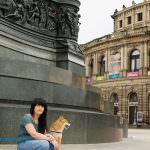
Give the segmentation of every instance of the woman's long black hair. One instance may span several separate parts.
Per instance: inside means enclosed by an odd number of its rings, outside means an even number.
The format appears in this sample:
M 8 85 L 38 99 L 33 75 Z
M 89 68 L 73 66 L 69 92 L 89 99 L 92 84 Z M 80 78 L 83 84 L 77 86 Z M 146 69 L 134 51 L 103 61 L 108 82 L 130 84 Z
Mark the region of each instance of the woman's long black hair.
M 34 109 L 37 104 L 43 106 L 44 108 L 44 110 L 40 117 L 39 116 L 38 123 L 38 131 L 43 134 L 44 134 L 47 129 L 47 102 L 42 98 L 35 98 L 32 102 L 31 104 L 30 113 L 33 117 L 34 115 Z

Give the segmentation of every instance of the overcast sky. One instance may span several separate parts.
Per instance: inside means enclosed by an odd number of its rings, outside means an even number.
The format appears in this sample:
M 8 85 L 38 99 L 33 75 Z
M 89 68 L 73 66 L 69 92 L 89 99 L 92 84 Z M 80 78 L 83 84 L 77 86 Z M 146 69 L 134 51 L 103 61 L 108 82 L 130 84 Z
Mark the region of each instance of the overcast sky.
M 113 31 L 113 20 L 110 16 L 114 13 L 115 9 L 118 9 L 118 11 L 122 9 L 123 4 L 127 7 L 131 6 L 132 4 L 132 0 L 80 0 L 81 4 L 79 14 L 81 14 L 80 23 L 81 23 L 80 28 L 79 34 L 78 41 L 79 44 L 83 44 L 92 40 L 96 38 L 101 37 L 107 34 L 111 34 Z M 140 3 L 144 1 L 145 0 L 133 0 L 137 3 Z

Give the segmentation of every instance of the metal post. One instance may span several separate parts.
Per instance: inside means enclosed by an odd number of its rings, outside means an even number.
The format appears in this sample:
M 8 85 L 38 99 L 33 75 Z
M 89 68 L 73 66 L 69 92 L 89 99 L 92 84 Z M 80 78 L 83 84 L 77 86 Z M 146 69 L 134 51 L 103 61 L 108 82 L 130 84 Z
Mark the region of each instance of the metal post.
M 128 138 L 128 121 L 125 117 L 123 120 L 123 127 L 122 125 L 123 133 L 123 138 Z

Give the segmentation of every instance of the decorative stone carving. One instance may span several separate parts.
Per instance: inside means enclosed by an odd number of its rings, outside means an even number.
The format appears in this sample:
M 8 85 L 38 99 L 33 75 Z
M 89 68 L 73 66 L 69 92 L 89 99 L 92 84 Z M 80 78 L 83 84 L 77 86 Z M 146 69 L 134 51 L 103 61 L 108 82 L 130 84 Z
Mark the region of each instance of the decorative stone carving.
M 1 0 L 0 3 L 0 17 L 2 17 L 7 16 L 7 15 L 12 13 L 16 8 L 16 3 L 12 0 Z
M 51 31 L 52 31 L 56 30 L 56 26 L 57 22 L 56 17 L 56 8 L 52 5 L 53 6 L 48 6 L 47 19 L 47 29 Z
M 77 40 L 79 29 L 80 22 L 79 21 L 80 16 L 78 13 L 78 8 L 76 7 L 65 5 L 61 6 L 56 3 L 56 2 L 44 0 L 1 0 L 0 3 L 0 17 L 1 17 L 14 22 L 18 24 L 20 24 L 31 29 L 35 29 L 50 35 L 51 36 L 69 37 Z

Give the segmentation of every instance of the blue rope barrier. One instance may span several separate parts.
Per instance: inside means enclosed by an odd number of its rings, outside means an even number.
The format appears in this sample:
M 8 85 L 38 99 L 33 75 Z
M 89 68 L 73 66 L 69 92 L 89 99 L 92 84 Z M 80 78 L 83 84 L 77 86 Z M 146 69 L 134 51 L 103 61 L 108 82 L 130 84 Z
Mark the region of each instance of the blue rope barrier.
M 17 141 L 17 138 L 0 138 L 0 141 Z

